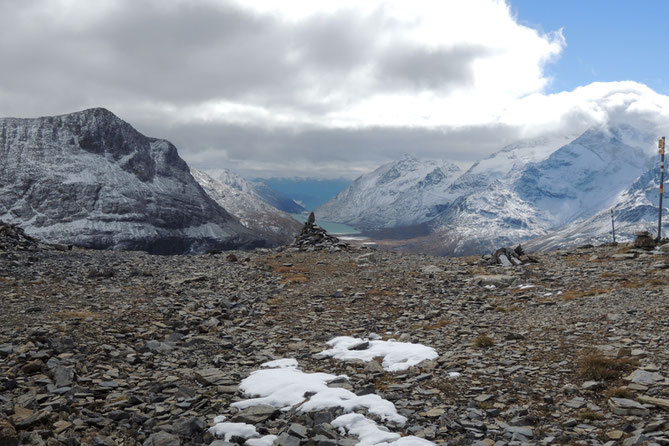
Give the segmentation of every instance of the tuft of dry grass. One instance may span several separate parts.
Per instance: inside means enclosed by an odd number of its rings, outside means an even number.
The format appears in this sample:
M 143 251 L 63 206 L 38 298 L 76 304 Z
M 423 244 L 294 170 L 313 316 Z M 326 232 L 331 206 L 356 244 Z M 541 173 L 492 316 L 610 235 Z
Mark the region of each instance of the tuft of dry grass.
M 584 297 L 594 296 L 597 295 L 609 293 L 612 289 L 598 288 L 587 290 L 569 290 L 562 293 L 561 297 L 564 301 L 568 301 Z
M 495 306 L 495 311 L 500 312 L 506 313 L 507 312 L 512 312 L 521 311 L 521 307 L 515 306 L 505 307 L 501 306 L 497 306 L 496 308 Z
M 55 314 L 55 316 L 64 319 L 85 319 L 89 318 L 94 319 L 99 319 L 103 316 L 101 314 L 89 311 L 62 311 L 64 312 L 59 312 Z
M 586 410 L 579 412 L 577 416 L 582 420 L 593 421 L 601 420 L 605 418 L 603 414 L 602 413 Z
M 283 284 L 304 283 L 309 282 L 309 278 L 303 275 L 293 275 L 295 276 L 290 276 L 286 278 L 282 281 L 279 283 Z
M 611 381 L 620 378 L 626 372 L 630 371 L 634 366 L 638 365 L 638 361 L 630 358 L 611 358 L 595 352 L 587 352 L 581 356 L 577 370 L 578 375 L 582 378 L 586 379 Z
M 477 348 L 488 348 L 494 346 L 495 344 L 494 340 L 491 337 L 482 335 L 483 336 L 479 336 L 474 340 L 473 345 L 473 346 Z
M 608 398 L 619 398 L 634 399 L 634 394 L 628 388 L 624 387 L 615 387 L 610 389 L 605 392 L 605 396 Z
M 453 322 L 452 320 L 444 319 L 429 325 L 424 325 L 422 328 L 425 330 L 435 330 L 454 323 Z
M 291 266 L 292 267 L 284 266 L 279 266 L 275 271 L 275 272 L 280 273 L 305 273 L 309 272 L 309 269 L 305 267 Z

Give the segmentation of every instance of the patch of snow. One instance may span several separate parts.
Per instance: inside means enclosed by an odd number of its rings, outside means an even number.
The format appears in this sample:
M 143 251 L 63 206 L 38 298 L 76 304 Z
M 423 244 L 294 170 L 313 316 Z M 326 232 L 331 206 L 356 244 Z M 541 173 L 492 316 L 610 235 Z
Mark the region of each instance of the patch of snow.
M 370 361 L 377 357 L 383 357 L 382 367 L 386 370 L 392 372 L 405 370 L 425 360 L 430 360 L 438 358 L 438 354 L 433 348 L 418 344 L 393 341 L 372 340 L 368 341 L 362 339 L 346 336 L 339 336 L 327 342 L 333 348 L 320 352 L 318 355 L 322 357 L 331 357 L 342 360 L 355 360 Z M 351 349 L 359 346 L 368 342 L 368 346 L 363 349 Z
M 299 405 L 299 412 L 307 412 L 325 409 L 333 407 L 342 407 L 347 411 L 353 411 L 360 408 L 364 408 L 383 419 L 402 425 L 407 419 L 398 414 L 393 404 L 377 395 L 367 395 L 359 396 L 345 389 L 328 387 L 328 383 L 337 380 L 343 379 L 347 377 L 323 373 L 306 373 L 296 368 L 274 368 L 255 371 L 240 383 L 240 388 L 244 393 L 256 397 L 251 399 L 236 402 L 231 405 L 240 409 L 266 404 L 287 411 Z M 313 395 L 305 402 L 304 393 Z
M 213 434 L 217 438 L 222 438 L 226 441 L 228 441 L 234 436 L 240 437 L 246 439 L 259 436 L 255 426 L 244 423 L 223 422 L 219 422 L 209 429 L 209 432 Z
M 396 433 L 387 431 L 384 427 L 378 425 L 372 420 L 360 414 L 352 413 L 354 414 L 346 414 L 338 417 L 331 423 L 333 427 L 338 428 L 346 433 L 353 434 L 359 438 L 358 446 L 408 446 L 435 445 L 432 442 L 413 436 L 402 437 Z
M 274 442 L 278 437 L 275 435 L 267 435 L 260 438 L 249 439 L 243 444 L 250 446 L 272 446 Z

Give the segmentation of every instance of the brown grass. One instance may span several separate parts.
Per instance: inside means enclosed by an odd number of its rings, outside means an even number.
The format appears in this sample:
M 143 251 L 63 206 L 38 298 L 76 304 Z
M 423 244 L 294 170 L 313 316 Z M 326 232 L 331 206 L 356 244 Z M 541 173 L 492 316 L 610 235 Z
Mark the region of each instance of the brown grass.
M 577 416 L 582 420 L 592 421 L 601 420 L 605 418 L 603 414 L 598 412 L 590 411 L 587 410 L 579 412 Z
M 636 359 L 626 358 L 611 358 L 595 352 L 586 352 L 580 358 L 577 370 L 578 375 L 583 379 L 602 380 L 611 381 L 621 378 L 624 373 L 629 371 L 639 363 Z
M 494 346 L 495 344 L 494 340 L 491 337 L 482 335 L 483 336 L 479 336 L 474 340 L 473 345 L 473 346 L 477 348 L 488 348 Z
M 587 290 L 570 290 L 566 291 L 560 296 L 564 301 L 568 301 L 584 297 L 594 296 L 597 295 L 609 293 L 612 289 L 598 288 Z
M 280 273 L 305 273 L 309 272 L 309 269 L 305 267 L 301 267 L 293 266 L 290 267 L 286 266 L 279 266 L 275 271 L 275 272 Z
M 309 278 L 303 275 L 293 275 L 295 276 L 290 276 L 286 278 L 282 281 L 279 283 L 283 284 L 304 283 L 309 282 Z
M 424 325 L 422 328 L 425 330 L 435 330 L 454 323 L 453 322 L 452 320 L 445 319 L 436 322 L 430 325 Z
M 100 319 L 102 316 L 102 314 L 89 311 L 62 311 L 64 312 L 59 312 L 55 314 L 55 316 L 64 319 L 84 319 L 88 318 L 95 319 Z
M 512 312 L 521 311 L 521 307 L 513 306 L 507 307 L 499 306 L 495 308 L 495 311 L 500 312 L 504 312 L 504 313 L 508 312 Z
M 610 389 L 605 392 L 605 396 L 608 398 L 620 398 L 633 399 L 634 395 L 628 388 L 624 387 L 615 387 Z

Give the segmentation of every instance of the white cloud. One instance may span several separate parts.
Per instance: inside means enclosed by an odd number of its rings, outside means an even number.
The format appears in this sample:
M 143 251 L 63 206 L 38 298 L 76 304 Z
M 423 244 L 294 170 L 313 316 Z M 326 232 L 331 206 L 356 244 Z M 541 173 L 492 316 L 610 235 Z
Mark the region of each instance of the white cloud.
M 568 92 L 545 94 L 551 81 L 544 68 L 567 48 L 560 29 L 546 34 L 519 24 L 503 0 L 365 0 L 318 1 L 314 0 L 198 0 L 104 0 L 94 3 L 83 0 L 38 0 L 26 2 L 0 1 L 0 116 L 28 117 L 65 113 L 89 107 L 105 106 L 149 135 L 173 139 L 185 159 L 197 166 L 224 167 L 243 170 L 247 175 L 310 174 L 351 176 L 407 152 L 422 157 L 441 157 L 465 165 L 519 138 L 547 132 L 572 132 L 609 120 L 659 125 L 667 120 L 668 98 L 634 82 L 596 83 Z

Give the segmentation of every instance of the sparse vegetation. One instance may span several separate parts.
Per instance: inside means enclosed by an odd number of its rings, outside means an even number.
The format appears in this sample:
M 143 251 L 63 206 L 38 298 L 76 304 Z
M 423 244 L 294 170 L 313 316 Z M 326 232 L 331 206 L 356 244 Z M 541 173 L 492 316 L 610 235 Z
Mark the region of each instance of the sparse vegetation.
M 595 289 L 583 290 L 570 290 L 563 292 L 561 296 L 564 301 L 574 300 L 579 298 L 592 296 L 609 293 L 612 289 L 600 288 L 593 288 Z
M 478 336 L 474 341 L 473 343 L 474 347 L 479 348 L 488 348 L 494 346 L 495 344 L 494 340 L 491 337 L 483 335 L 482 336 Z
M 578 417 L 582 420 L 593 421 L 601 420 L 605 418 L 603 414 L 598 412 L 591 411 L 585 410 L 587 411 L 582 411 L 578 413 Z
M 285 279 L 280 283 L 283 284 L 304 283 L 309 282 L 309 278 L 303 275 L 297 275 L 293 276 L 290 276 Z
M 101 313 L 97 313 L 89 311 L 65 311 L 56 313 L 56 316 L 63 319 L 98 319 L 102 317 Z
M 615 387 L 610 389 L 605 392 L 605 396 L 608 398 L 620 398 L 633 399 L 634 395 L 628 388 L 624 387 Z
M 611 381 L 620 378 L 626 372 L 630 371 L 637 363 L 636 359 L 626 358 L 614 358 L 608 357 L 596 352 L 586 352 L 580 359 L 577 371 L 579 376 L 584 379 L 600 380 Z

